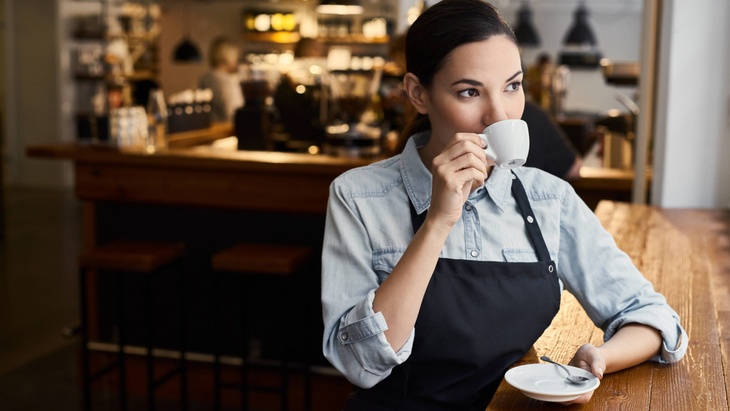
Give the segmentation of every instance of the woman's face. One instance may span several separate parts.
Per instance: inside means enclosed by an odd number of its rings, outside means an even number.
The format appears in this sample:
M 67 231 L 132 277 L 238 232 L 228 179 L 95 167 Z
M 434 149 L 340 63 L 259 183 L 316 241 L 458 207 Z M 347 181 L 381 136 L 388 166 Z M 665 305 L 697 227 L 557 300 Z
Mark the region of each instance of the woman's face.
M 455 49 L 450 55 L 441 69 L 435 74 L 432 85 L 424 93 L 424 104 L 418 110 L 429 115 L 433 133 L 432 138 L 437 138 L 444 144 L 458 132 L 481 133 L 485 127 L 500 120 L 521 118 L 525 101 L 522 85 L 523 75 L 518 47 L 506 36 L 498 35 L 483 41 L 465 44 Z

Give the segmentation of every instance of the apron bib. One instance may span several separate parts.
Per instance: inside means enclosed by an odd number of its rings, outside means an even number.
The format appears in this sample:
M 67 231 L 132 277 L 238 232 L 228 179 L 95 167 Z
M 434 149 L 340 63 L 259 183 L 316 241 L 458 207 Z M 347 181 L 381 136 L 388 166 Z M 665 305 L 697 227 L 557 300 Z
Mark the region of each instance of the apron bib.
M 523 187 L 518 178 L 513 174 L 512 191 L 526 224 L 528 235 L 538 257 L 538 263 L 516 263 L 464 260 L 440 258 L 426 291 L 415 326 L 415 337 L 411 355 L 404 363 L 395 367 L 389 376 L 370 389 L 357 389 L 347 401 L 346 411 L 412 410 L 423 411 L 485 410 L 508 368 L 524 356 L 549 325 L 560 308 L 560 292 L 557 274 Z M 426 216 L 426 211 L 418 216 L 411 204 L 414 232 L 419 229 Z

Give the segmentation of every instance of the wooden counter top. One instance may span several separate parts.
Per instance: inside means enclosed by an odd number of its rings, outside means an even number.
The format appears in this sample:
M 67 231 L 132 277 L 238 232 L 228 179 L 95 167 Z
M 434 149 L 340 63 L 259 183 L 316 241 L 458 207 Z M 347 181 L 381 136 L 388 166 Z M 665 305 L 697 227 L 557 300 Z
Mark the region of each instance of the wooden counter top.
M 571 182 L 576 189 L 588 188 L 608 190 L 631 190 L 633 182 L 634 174 L 633 170 L 627 170 L 604 168 L 591 167 L 583 166 L 580 170 L 581 179 Z M 652 173 L 649 171 L 646 176 L 647 181 L 651 180 Z
M 231 123 L 217 123 L 208 128 L 168 134 L 167 140 L 168 145 L 173 148 L 181 148 L 197 146 L 198 145 L 209 144 L 219 139 L 235 135 L 234 125 Z
M 293 153 L 266 151 L 250 151 L 220 150 L 204 146 L 185 148 L 170 148 L 152 153 L 148 153 L 141 149 L 98 146 L 69 143 L 56 143 L 28 147 L 26 152 L 29 157 L 66 160 L 83 163 L 149 166 L 170 166 L 203 169 L 238 170 L 251 170 L 268 171 L 276 173 L 303 172 L 310 174 L 322 174 L 337 175 L 352 168 L 368 164 L 374 160 Z

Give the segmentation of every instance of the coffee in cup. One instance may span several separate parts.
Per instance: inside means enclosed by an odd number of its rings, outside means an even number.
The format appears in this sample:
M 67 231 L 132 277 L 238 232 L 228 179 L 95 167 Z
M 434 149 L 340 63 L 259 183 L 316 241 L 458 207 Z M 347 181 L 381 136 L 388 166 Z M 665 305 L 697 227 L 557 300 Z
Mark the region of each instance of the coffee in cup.
M 505 169 L 510 169 L 518 167 L 524 164 L 527 158 L 529 151 L 529 130 L 526 122 L 520 119 L 507 119 L 492 124 L 484 129 L 483 133 L 478 135 L 488 144 L 485 150 L 488 159 L 495 163 L 497 167 Z

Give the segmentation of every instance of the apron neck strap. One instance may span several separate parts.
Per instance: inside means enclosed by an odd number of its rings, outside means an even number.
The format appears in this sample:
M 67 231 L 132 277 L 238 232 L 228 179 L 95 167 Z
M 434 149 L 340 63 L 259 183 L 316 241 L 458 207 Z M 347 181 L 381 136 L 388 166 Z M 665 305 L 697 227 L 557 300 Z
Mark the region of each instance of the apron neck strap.
M 527 196 L 524 187 L 518 177 L 512 171 L 512 181 L 511 190 L 514 197 L 520 210 L 521 214 L 525 221 L 525 225 L 530 239 L 540 261 L 550 261 L 551 259 L 546 245 L 537 221 L 535 217 Z

